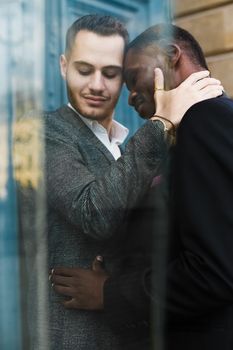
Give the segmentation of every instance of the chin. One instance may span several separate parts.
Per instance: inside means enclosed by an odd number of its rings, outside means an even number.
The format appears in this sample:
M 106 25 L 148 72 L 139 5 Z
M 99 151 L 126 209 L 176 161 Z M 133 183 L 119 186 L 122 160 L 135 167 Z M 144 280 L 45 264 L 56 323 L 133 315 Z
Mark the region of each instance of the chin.
M 140 105 L 138 109 L 136 109 L 136 110 L 140 117 L 144 119 L 148 119 L 152 117 L 155 113 L 154 103 L 152 106 L 152 103 L 148 102 L 146 103 L 144 103 Z
M 147 110 L 143 111 L 143 110 L 140 112 L 138 112 L 139 116 L 144 119 L 148 119 L 152 117 L 153 116 L 155 112 L 153 111 L 145 111 Z

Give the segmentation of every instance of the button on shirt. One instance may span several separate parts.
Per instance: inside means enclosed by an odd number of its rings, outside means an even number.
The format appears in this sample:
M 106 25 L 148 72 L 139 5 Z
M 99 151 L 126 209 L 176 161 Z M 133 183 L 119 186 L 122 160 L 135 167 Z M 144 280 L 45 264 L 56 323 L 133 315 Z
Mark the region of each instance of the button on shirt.
M 111 153 L 116 160 L 121 156 L 121 152 L 119 147 L 125 140 L 129 132 L 129 130 L 117 121 L 113 120 L 111 130 L 109 136 L 107 131 L 98 121 L 94 120 L 88 119 L 82 116 L 72 107 L 70 103 L 67 105 L 78 114 L 78 115 L 83 121 L 90 129 L 95 135 L 106 147 Z

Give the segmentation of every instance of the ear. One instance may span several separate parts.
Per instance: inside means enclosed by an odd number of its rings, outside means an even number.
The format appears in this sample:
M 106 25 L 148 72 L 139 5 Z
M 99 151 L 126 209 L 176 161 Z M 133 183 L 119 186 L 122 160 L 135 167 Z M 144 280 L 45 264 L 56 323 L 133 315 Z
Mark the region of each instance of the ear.
M 165 55 L 167 56 L 168 60 L 168 62 L 171 68 L 172 68 L 176 67 L 179 62 L 180 58 L 182 54 L 181 47 L 180 49 L 179 45 L 172 43 L 168 43 L 170 44 L 166 44 L 165 48 L 164 46 Z
M 60 57 L 60 71 L 62 76 L 64 80 L 66 80 L 67 66 L 67 59 L 65 55 L 63 53 Z

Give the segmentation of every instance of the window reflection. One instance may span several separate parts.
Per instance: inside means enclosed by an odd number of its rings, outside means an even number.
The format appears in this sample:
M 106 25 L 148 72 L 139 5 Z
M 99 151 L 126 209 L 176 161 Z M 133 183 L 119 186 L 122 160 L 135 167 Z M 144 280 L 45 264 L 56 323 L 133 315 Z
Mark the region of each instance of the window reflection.
M 30 111 L 41 110 L 43 105 L 44 67 L 44 0 L 8 0 L 0 2 L 0 20 L 1 24 L 0 37 L 0 47 L 1 57 L 0 74 L 1 78 L 0 91 L 1 102 L 0 107 L 0 146 L 1 150 L 0 165 L 0 348 L 5 350 L 18 349 L 49 349 L 47 334 L 47 308 L 46 299 L 47 277 L 45 223 L 45 204 L 42 167 L 43 163 L 43 144 L 40 140 L 41 127 L 38 117 Z M 34 311 L 29 305 L 34 305 Z M 32 346 L 35 341 L 37 346 Z

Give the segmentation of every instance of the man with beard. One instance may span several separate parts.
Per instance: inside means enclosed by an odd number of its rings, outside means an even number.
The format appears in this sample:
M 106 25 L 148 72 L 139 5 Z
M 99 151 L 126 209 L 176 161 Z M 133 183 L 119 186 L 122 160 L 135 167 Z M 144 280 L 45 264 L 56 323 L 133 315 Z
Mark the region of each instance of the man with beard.
M 122 87 L 122 70 L 125 47 L 128 39 L 128 33 L 120 22 L 109 16 L 89 15 L 81 18 L 73 23 L 67 32 L 65 54 L 60 57 L 61 73 L 67 84 L 69 104 L 44 116 L 45 130 L 47 198 L 48 221 L 49 267 L 78 265 L 87 269 L 97 254 L 107 254 L 124 233 L 128 213 L 143 197 L 154 177 L 158 174 L 161 161 L 165 157 L 167 145 L 163 123 L 156 121 L 148 121 L 128 143 L 122 158 L 119 147 L 127 135 L 127 129 L 113 120 L 113 113 Z M 119 349 L 118 338 L 112 332 L 104 315 L 98 312 L 67 310 L 60 304 L 61 298 L 51 288 L 49 297 L 50 315 L 50 329 L 51 349 L 88 349 Z M 107 267 L 111 273 L 114 262 L 110 255 Z M 172 122 L 178 122 L 174 112 Z M 167 128 L 172 129 L 172 123 L 167 122 Z
M 133 259 L 133 247 L 129 245 L 122 257 L 118 271 L 110 276 L 95 260 L 93 270 L 73 269 L 54 269 L 52 279 L 56 291 L 72 298 L 66 306 L 81 309 L 103 309 L 117 322 L 119 328 L 127 318 L 129 333 L 132 329 L 136 337 L 139 325 L 135 315 L 138 311 L 143 315 L 141 319 L 144 323 L 142 305 L 145 309 L 149 303 L 153 301 L 155 327 L 152 336 L 164 336 L 159 348 L 173 349 L 231 349 L 233 344 L 232 330 L 233 320 L 233 261 L 232 248 L 233 217 L 230 209 L 233 196 L 233 165 L 232 160 L 233 144 L 232 140 L 233 128 L 233 102 L 226 95 L 195 104 L 187 112 L 178 129 L 171 170 L 168 205 L 170 212 L 169 248 L 166 263 L 161 265 L 161 272 L 156 272 L 157 266 L 153 265 L 154 273 L 150 265 L 146 265 L 143 259 L 134 259 L 129 268 L 127 260 L 131 253 Z M 140 35 L 128 46 L 124 66 L 125 81 L 130 92 L 129 101 L 143 117 L 149 116 L 154 112 L 153 89 L 153 72 L 156 67 L 162 68 L 165 74 L 166 88 L 171 89 L 176 87 L 192 73 L 207 69 L 203 53 L 198 43 L 187 31 L 173 25 L 157 25 L 148 29 Z M 157 276 L 165 275 L 165 290 L 163 284 Z M 103 285 L 104 279 L 104 288 L 95 288 L 98 293 L 92 291 L 93 286 Z M 159 234 L 154 232 L 155 248 Z

